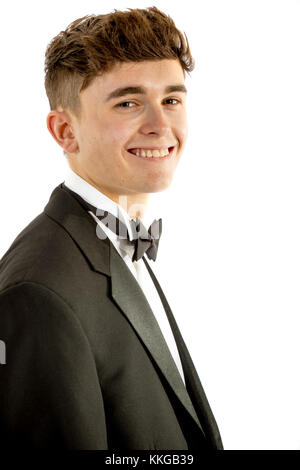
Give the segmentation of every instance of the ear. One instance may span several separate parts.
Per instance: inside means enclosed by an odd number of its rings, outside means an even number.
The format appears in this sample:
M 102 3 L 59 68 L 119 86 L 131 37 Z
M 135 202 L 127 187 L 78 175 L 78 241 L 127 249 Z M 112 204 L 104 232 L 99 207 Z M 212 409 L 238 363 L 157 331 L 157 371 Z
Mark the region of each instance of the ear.
M 78 143 L 72 129 L 70 116 L 65 111 L 53 110 L 47 116 L 47 127 L 49 131 L 58 144 L 64 149 L 67 154 L 71 154 L 78 153 L 79 149 Z

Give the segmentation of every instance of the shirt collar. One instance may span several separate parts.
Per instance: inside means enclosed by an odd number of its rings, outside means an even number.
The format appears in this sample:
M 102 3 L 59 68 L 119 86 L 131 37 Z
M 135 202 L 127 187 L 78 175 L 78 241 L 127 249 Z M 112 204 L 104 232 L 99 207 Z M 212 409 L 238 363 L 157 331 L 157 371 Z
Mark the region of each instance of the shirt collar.
M 69 167 L 66 172 L 64 184 L 70 189 L 75 192 L 80 196 L 87 202 L 99 209 L 106 210 L 112 214 L 120 220 L 125 224 L 129 232 L 130 240 L 133 238 L 132 228 L 130 224 L 130 218 L 126 211 L 118 204 L 93 186 L 85 180 L 78 175 Z

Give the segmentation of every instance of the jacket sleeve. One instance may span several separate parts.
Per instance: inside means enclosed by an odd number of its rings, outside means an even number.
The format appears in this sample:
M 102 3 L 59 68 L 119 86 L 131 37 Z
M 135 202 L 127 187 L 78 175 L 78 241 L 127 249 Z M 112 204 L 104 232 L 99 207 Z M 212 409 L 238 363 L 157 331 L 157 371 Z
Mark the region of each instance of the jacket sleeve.
M 32 282 L 23 282 L 6 289 L 0 293 L 0 339 L 5 342 L 6 358 L 5 364 L 0 364 L 0 441 L 4 448 L 51 449 L 107 449 L 107 439 L 104 406 L 94 358 L 87 338 L 71 307 L 57 294 L 46 287 Z

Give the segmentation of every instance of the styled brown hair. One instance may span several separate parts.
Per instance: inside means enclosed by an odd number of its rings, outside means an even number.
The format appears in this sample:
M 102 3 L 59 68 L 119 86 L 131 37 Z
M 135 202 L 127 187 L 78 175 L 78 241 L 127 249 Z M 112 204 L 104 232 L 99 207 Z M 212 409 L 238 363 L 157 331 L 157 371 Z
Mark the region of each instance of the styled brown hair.
M 79 93 L 87 87 L 95 77 L 109 71 L 119 62 L 139 62 L 147 60 L 178 59 L 184 71 L 190 73 L 194 67 L 194 61 L 191 54 L 186 34 L 179 31 L 170 16 L 165 14 L 155 7 L 150 7 L 146 9 L 127 9 L 130 11 L 117 11 L 103 15 L 88 15 L 74 21 L 63 31 L 53 38 L 47 47 L 45 55 L 45 87 L 51 110 L 56 109 L 60 104 L 63 109 L 68 109 L 78 116 L 80 115 L 80 106 Z

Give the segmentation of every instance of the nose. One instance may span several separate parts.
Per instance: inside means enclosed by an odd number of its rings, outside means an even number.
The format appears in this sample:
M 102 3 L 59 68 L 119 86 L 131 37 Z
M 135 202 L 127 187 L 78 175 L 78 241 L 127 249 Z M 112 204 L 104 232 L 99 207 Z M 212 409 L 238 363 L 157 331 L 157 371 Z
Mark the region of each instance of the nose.
M 144 115 L 144 119 L 140 130 L 143 134 L 148 135 L 150 134 L 163 135 L 168 131 L 169 127 L 169 122 L 164 110 L 159 106 L 151 106 Z

